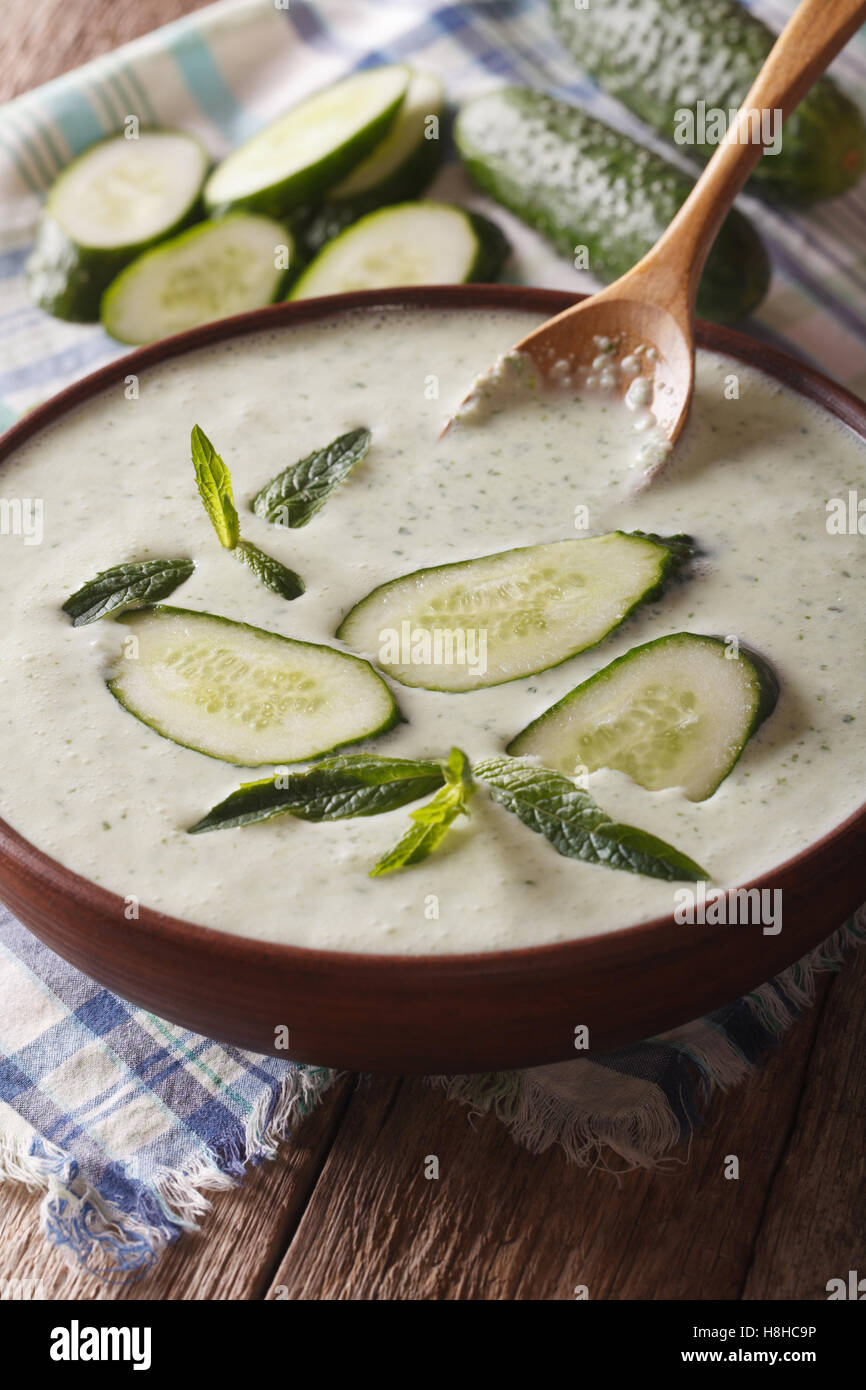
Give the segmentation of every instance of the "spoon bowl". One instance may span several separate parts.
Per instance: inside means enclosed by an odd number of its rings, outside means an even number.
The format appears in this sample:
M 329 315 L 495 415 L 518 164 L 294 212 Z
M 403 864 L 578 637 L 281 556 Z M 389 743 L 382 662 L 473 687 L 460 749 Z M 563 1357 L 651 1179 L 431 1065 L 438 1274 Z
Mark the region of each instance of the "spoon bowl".
M 596 364 L 600 354 L 625 363 L 633 362 L 636 369 L 625 379 L 624 385 L 641 375 L 652 382 L 651 414 L 671 447 L 676 442 L 687 420 L 694 382 L 694 345 L 687 305 L 675 301 L 668 307 L 654 299 L 628 294 L 624 279 L 543 325 L 517 344 L 514 350 L 530 357 L 542 381 L 553 382 L 584 377 Z M 644 471 L 644 481 L 655 475 L 663 463 L 663 457 Z

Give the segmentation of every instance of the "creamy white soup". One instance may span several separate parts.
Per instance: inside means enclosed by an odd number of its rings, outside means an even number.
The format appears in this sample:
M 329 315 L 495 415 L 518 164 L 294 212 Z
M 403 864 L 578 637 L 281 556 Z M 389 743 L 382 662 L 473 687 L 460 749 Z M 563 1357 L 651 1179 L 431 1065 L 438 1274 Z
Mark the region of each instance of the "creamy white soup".
M 137 721 L 104 686 L 126 629 L 111 620 L 75 629 L 59 606 L 85 579 L 124 560 L 187 555 L 196 572 L 168 601 L 332 646 L 340 619 L 374 586 L 414 569 L 532 544 L 620 529 L 692 534 L 704 551 L 687 578 L 638 610 L 597 647 L 539 675 L 458 695 L 392 685 L 405 721 L 364 748 L 404 757 L 441 757 L 456 743 L 473 759 L 501 752 L 510 738 L 566 692 L 634 645 L 677 630 L 735 636 L 767 657 L 780 676 L 780 700 L 719 789 L 704 802 L 689 802 L 677 788 L 649 793 L 621 773 L 600 769 L 589 776 L 588 790 L 611 817 L 659 835 L 706 868 L 715 887 L 741 884 L 780 864 L 854 811 L 863 799 L 864 659 L 866 627 L 866 540 L 828 514 L 828 501 L 866 495 L 866 449 L 851 433 L 768 378 L 722 357 L 700 352 L 692 420 L 662 479 L 643 494 L 632 495 L 634 437 L 624 410 L 601 395 L 519 401 L 482 426 L 459 426 L 438 443 L 438 428 L 476 375 L 537 321 L 521 313 L 396 311 L 262 333 L 147 370 L 135 390 L 121 383 L 33 438 L 2 469 L 2 700 L 0 704 L 0 811 L 14 828 L 60 862 L 127 899 L 223 931 L 308 947 L 387 953 L 464 952 L 528 946 L 610 931 L 671 911 L 675 884 L 562 857 L 480 790 L 432 857 L 404 871 L 372 880 L 368 869 L 405 831 L 411 806 L 369 818 L 312 824 L 290 817 L 191 837 L 186 829 L 253 773 L 176 745 Z M 290 532 L 249 513 L 251 495 L 287 465 L 358 425 L 373 432 L 372 449 L 307 527 Z M 219 546 L 196 493 L 188 437 L 197 421 L 230 467 L 245 535 L 305 577 L 305 596 L 291 603 L 270 592 Z

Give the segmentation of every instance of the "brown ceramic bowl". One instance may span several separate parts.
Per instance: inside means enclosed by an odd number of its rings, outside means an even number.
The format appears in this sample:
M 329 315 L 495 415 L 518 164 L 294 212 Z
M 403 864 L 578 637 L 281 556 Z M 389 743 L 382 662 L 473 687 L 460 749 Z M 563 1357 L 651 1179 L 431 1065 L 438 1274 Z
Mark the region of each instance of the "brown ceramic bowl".
M 775 937 L 748 926 L 677 926 L 670 916 L 588 939 L 505 952 L 409 957 L 341 953 L 262 943 L 215 931 L 142 908 L 137 922 L 124 919 L 124 901 L 46 856 L 0 820 L 0 897 L 42 941 L 92 978 L 139 1005 L 209 1037 L 266 1053 L 274 1050 L 274 1029 L 281 1024 L 290 1027 L 290 1055 L 302 1061 L 352 1069 L 406 1072 L 454 1072 L 518 1067 L 572 1057 L 575 1025 L 587 1024 L 594 1049 L 629 1043 L 679 1024 L 744 994 L 817 945 L 866 898 L 866 804 L 843 824 L 753 885 L 783 889 L 785 908 L 783 931 Z M 500 286 L 459 286 L 357 293 L 275 306 L 185 333 L 122 357 L 52 398 L 10 429 L 0 441 L 0 462 L 40 429 L 123 377 L 182 353 L 267 327 L 311 321 L 357 307 L 505 308 L 553 315 L 578 298 L 561 292 Z M 866 405 L 805 365 L 734 332 L 703 324 L 698 328 L 698 343 L 759 367 L 831 412 L 866 441 Z

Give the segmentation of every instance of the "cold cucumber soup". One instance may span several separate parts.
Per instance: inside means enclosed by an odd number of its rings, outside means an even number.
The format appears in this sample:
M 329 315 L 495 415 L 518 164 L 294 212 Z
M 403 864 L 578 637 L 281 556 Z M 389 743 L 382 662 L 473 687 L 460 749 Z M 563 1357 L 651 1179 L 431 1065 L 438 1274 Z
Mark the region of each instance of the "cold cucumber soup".
M 307 947 L 386 953 L 466 952 L 525 947 L 608 931 L 670 912 L 677 881 L 562 854 L 476 776 L 474 793 L 431 854 L 371 878 L 443 781 L 437 771 L 414 799 L 377 814 L 311 822 L 292 814 L 192 835 L 190 829 L 245 782 L 272 778 L 281 756 L 266 740 L 273 718 L 314 722 L 316 732 L 292 774 L 330 747 L 389 759 L 440 760 L 459 747 L 474 767 L 502 757 L 515 736 L 525 770 L 574 762 L 575 783 L 611 822 L 645 831 L 706 872 L 712 887 L 736 886 L 770 870 L 837 825 L 861 804 L 866 569 L 863 538 L 828 523 L 828 500 L 866 492 L 865 447 L 833 419 L 760 374 L 721 356 L 700 352 L 692 420 L 662 479 L 643 494 L 628 491 L 635 441 L 624 408 L 601 392 L 527 396 L 480 426 L 462 424 L 437 442 L 441 422 L 477 374 L 536 320 L 509 312 L 395 310 L 264 332 L 172 360 L 94 398 L 19 449 L 3 467 L 2 497 L 43 501 L 42 529 L 7 526 L 1 539 L 3 635 L 0 803 L 5 820 L 44 852 L 125 899 L 226 932 Z M 286 677 L 212 627 L 139 609 L 76 627 L 61 606 L 85 581 L 118 564 L 178 557 L 195 565 L 166 603 L 367 659 Z M 249 504 L 271 479 L 342 434 L 369 429 L 371 445 L 303 526 L 275 524 Z M 288 600 L 219 542 L 198 492 L 189 449 L 196 423 L 230 470 L 242 538 L 302 578 L 306 592 Z M 755 667 L 700 644 L 662 644 L 660 668 L 629 660 L 550 720 L 533 723 L 560 699 L 636 647 L 679 633 L 716 635 L 757 655 Z M 467 624 L 464 664 L 440 670 L 410 621 L 421 601 L 451 629 Z M 687 559 L 653 539 L 589 543 L 616 532 L 692 537 L 699 552 Z M 438 567 L 556 541 L 570 545 L 455 573 Z M 778 702 L 758 718 L 762 661 L 778 680 Z M 177 673 L 175 695 L 149 680 L 148 661 Z M 172 703 L 191 671 L 197 680 L 175 727 Z M 235 729 L 234 761 L 210 753 Z M 473 629 L 479 592 L 491 601 L 483 626 Z M 392 587 L 391 581 L 430 567 L 435 574 Z M 685 784 L 658 786 L 668 766 Z M 722 721 L 718 735 L 704 729 L 710 711 Z

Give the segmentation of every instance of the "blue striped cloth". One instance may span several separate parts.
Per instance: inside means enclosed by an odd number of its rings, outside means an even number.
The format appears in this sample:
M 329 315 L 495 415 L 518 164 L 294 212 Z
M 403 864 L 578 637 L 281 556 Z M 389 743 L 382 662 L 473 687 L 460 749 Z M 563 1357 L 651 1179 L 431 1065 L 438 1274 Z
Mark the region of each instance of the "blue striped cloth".
M 542 0 L 485 0 L 449 5 L 430 0 L 293 0 L 282 10 L 270 0 L 230 0 L 180 21 L 17 100 L 0 112 L 0 425 L 122 351 L 98 326 L 59 323 L 29 305 L 21 276 L 44 193 L 60 168 L 97 138 L 121 128 L 126 115 L 194 130 L 217 156 L 304 94 L 358 67 L 404 58 L 441 72 L 454 100 L 507 80 L 553 89 L 652 144 L 649 134 L 583 76 L 552 34 Z M 110 994 L 51 954 L 0 908 L 0 1175 L 42 1188 L 44 1228 L 51 1242 L 109 1282 L 145 1275 L 163 1247 L 207 1211 L 207 1191 L 234 1183 L 250 1164 L 275 1155 L 277 1144 L 333 1084 L 333 1072 L 242 1052 L 174 1027 Z M 816 971 L 835 967 L 866 928 L 862 915 L 784 975 L 705 1019 L 627 1049 L 519 1073 L 431 1078 L 457 1100 L 497 1113 L 519 1141 L 536 1150 L 560 1143 L 574 1161 L 628 1166 L 658 1163 L 691 1131 L 711 1091 L 740 1081 L 759 1063 L 812 996 Z M 775 282 L 752 331 L 811 360 L 851 387 L 866 392 L 866 185 L 846 198 L 807 213 L 775 212 L 744 198 L 772 249 Z M 515 244 L 511 279 L 559 288 L 592 289 L 593 281 L 556 257 L 533 235 L 473 191 L 453 161 L 436 180 L 435 194 L 469 202 L 504 223 Z M 855 97 L 866 98 L 866 40 L 858 35 L 835 66 L 840 80 Z M 794 0 L 760 1 L 753 7 L 778 29 Z

